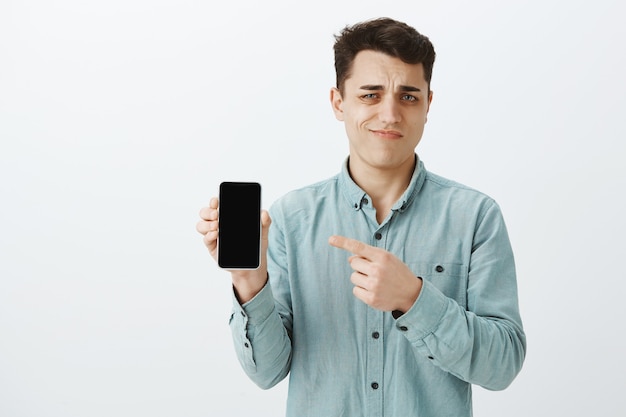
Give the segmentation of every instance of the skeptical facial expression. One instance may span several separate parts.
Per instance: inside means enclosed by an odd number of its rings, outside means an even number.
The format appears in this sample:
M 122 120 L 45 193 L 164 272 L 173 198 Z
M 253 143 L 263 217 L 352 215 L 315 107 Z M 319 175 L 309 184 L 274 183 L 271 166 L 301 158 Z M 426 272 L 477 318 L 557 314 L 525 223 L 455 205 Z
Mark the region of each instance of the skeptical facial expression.
M 432 96 L 425 78 L 422 64 L 408 64 L 397 58 L 371 50 L 365 50 L 358 53 L 354 59 L 349 77 L 345 81 L 342 92 L 335 88 L 331 89 L 331 102 L 336 118 L 344 122 L 350 149 L 350 163 L 377 169 L 395 169 L 413 160 L 415 149 L 422 137 Z

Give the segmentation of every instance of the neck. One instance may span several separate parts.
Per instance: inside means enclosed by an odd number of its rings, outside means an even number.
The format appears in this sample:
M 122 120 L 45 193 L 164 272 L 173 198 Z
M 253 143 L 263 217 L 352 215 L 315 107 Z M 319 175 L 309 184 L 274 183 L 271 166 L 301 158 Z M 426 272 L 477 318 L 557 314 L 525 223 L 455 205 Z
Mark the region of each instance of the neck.
M 386 218 L 394 204 L 406 190 L 409 184 L 416 165 L 416 159 L 411 157 L 401 164 L 392 168 L 380 168 L 365 164 L 359 163 L 351 158 L 348 165 L 349 171 L 353 181 L 369 195 L 376 210 L 377 221 L 380 223 Z

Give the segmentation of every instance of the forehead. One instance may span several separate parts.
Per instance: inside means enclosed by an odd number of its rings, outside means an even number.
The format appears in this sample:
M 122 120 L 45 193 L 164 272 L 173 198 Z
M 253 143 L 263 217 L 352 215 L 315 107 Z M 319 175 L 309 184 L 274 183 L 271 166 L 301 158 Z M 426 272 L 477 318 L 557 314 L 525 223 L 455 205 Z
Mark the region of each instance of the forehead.
M 353 61 L 349 77 L 346 80 L 346 85 L 350 84 L 358 86 L 366 84 L 371 85 L 373 84 L 386 86 L 392 83 L 426 88 L 428 85 L 425 79 L 423 66 L 421 63 L 415 64 L 407 64 L 400 59 L 383 53 L 371 50 L 363 50 L 358 53 Z

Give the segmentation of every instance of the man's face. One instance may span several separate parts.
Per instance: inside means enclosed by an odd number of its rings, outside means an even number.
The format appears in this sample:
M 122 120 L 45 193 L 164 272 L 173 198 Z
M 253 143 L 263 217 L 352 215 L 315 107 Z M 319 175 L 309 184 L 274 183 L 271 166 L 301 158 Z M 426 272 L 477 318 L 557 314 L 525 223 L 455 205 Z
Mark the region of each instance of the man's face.
M 371 50 L 364 50 L 357 54 L 352 65 L 351 74 L 345 81 L 342 95 L 336 87 L 331 90 L 331 101 L 336 118 L 344 122 L 349 142 L 351 167 L 372 168 L 386 170 L 393 170 L 413 162 L 415 149 L 422 136 L 432 96 L 425 78 L 422 64 L 407 64 L 397 58 Z

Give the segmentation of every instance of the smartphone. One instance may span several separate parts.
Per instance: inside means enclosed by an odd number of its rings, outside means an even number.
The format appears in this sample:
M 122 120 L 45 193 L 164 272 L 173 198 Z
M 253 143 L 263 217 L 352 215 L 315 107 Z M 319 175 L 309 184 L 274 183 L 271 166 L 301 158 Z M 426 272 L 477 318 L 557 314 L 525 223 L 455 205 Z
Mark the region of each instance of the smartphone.
M 261 187 L 259 183 L 253 182 L 221 182 L 219 193 L 219 217 L 218 240 L 218 265 L 225 269 L 256 269 L 260 266 L 261 250 Z

